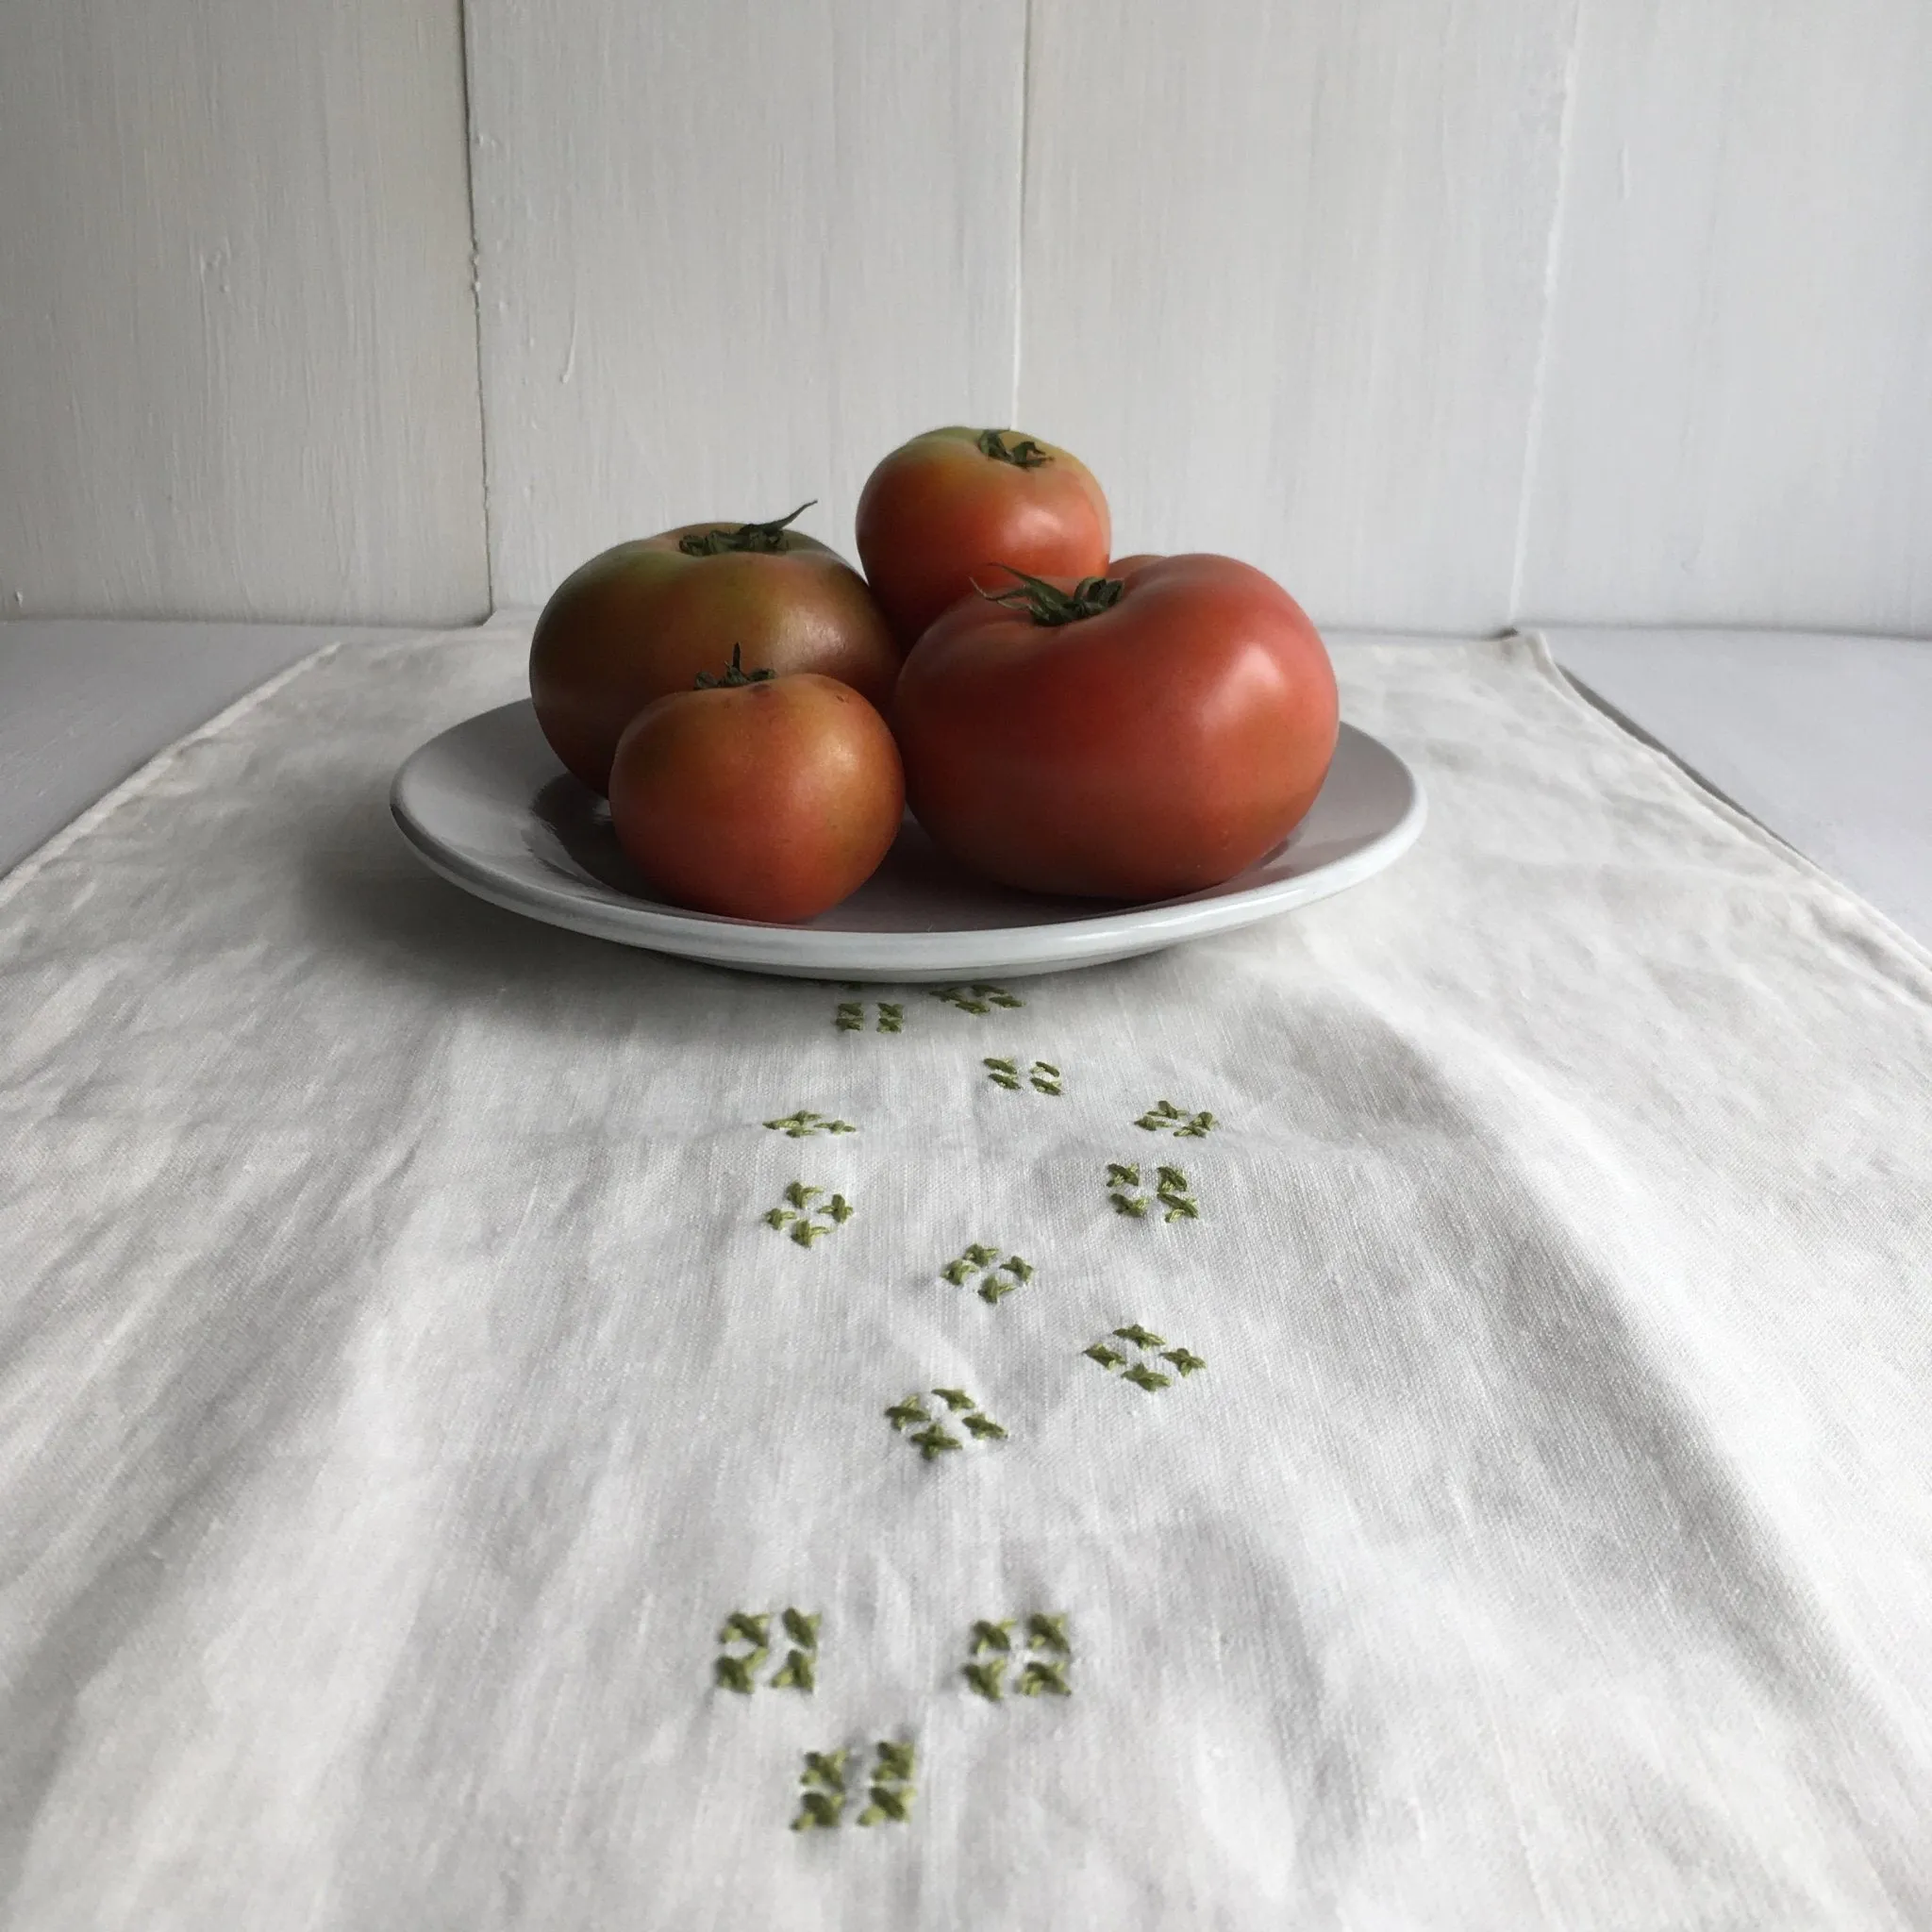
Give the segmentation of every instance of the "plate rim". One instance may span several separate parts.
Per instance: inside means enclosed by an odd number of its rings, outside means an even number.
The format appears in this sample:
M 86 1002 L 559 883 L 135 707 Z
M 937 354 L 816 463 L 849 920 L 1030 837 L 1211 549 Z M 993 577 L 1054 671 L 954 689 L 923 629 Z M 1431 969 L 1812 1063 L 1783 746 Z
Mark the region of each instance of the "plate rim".
M 473 714 L 421 743 L 401 762 L 390 785 L 389 803 L 392 821 L 415 856 L 432 873 L 485 902 L 545 924 L 632 947 L 724 965 L 796 973 L 814 968 L 829 978 L 870 974 L 1042 969 L 1099 963 L 1243 926 L 1347 890 L 1393 864 L 1419 840 L 1428 815 L 1426 793 L 1413 767 L 1375 734 L 1343 721 L 1340 728 L 1391 758 L 1407 782 L 1408 801 L 1398 821 L 1357 851 L 1303 873 L 1229 892 L 1124 908 L 1085 917 L 1012 926 L 949 928 L 934 931 L 830 929 L 732 920 L 649 904 L 608 906 L 539 880 L 509 878 L 449 847 L 414 813 L 406 797 L 412 772 L 442 741 L 485 718 L 531 708 L 525 697 Z M 969 967 L 954 963 L 962 948 L 999 958 L 1006 965 Z

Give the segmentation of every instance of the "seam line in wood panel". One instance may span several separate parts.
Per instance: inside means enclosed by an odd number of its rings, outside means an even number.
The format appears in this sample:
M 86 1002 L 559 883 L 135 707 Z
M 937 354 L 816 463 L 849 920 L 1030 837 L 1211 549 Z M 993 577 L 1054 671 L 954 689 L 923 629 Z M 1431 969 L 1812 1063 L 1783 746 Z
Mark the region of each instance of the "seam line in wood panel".
M 1031 75 L 1035 0 L 1024 0 L 1021 57 L 1017 194 L 1013 266 L 1013 306 L 1010 403 L 1007 421 L 1011 427 L 1020 427 L 1022 368 L 1024 339 L 1024 275 L 1032 86 Z
M 1524 457 L 1520 469 L 1518 512 L 1506 622 L 1513 625 L 1522 621 L 1522 597 L 1532 508 L 1539 467 L 1556 298 L 1561 265 L 1563 225 L 1568 196 L 1574 100 L 1587 0 L 1576 0 L 1570 42 L 1564 62 L 1555 184 L 1545 244 L 1539 338 L 1524 432 Z
M 472 0 L 457 0 L 462 107 L 465 188 L 471 243 L 472 298 L 475 343 L 480 491 L 486 593 L 486 614 L 494 615 L 496 605 L 494 575 L 494 536 L 491 512 L 491 450 L 484 375 L 484 340 L 481 284 L 481 249 L 477 212 L 474 94 L 471 55 L 472 34 Z

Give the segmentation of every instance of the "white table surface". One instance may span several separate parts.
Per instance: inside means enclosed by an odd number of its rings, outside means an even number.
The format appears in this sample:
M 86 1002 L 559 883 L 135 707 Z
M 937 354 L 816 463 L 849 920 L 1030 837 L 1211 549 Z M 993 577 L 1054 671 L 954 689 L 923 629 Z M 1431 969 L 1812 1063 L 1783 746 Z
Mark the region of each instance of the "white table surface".
M 1922 940 L 1932 943 L 1932 641 L 1742 630 L 1632 630 L 1561 628 L 1543 631 L 1559 663 L 1594 697 L 1662 745 L 1701 778 Z
M 1923 941 L 1932 941 L 1932 641 L 1765 631 L 1560 628 L 1544 631 L 1559 662 L 1609 708 L 1656 741 L 1717 791 L 1857 891 Z M 379 633 L 303 626 L 61 620 L 0 623 L 0 872 L 12 865 L 158 751 L 297 658 L 329 641 Z
M 378 631 L 306 626 L 172 622 L 123 622 L 73 619 L 0 622 L 0 873 L 8 869 L 159 751 L 288 665 L 336 639 L 380 636 Z

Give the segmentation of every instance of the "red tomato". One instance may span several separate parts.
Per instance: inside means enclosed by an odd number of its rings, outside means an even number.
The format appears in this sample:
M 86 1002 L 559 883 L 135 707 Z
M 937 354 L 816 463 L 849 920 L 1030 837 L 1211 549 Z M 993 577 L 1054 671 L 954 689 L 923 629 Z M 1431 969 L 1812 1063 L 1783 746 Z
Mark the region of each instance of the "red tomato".
M 1065 451 L 1013 431 L 945 427 L 918 436 L 886 457 L 873 471 L 861 494 L 856 515 L 857 544 L 868 580 L 903 649 L 908 649 L 940 615 L 981 582 L 1004 581 L 996 567 L 1002 563 L 1033 575 L 1083 577 L 1105 569 L 1110 539 L 1110 516 L 1101 488 L 1084 465 Z
M 1195 891 L 1227 879 L 1273 850 L 1308 811 L 1326 774 L 1338 737 L 1338 698 L 1331 664 L 1317 632 L 1290 595 L 1258 570 L 1222 556 L 1182 555 L 1137 562 L 1124 577 L 1018 587 L 998 602 L 977 597 L 956 606 L 924 635 L 903 669 L 892 710 L 913 812 L 937 843 L 969 867 L 1003 883 L 1046 892 L 1141 900 Z
M 852 688 L 808 673 L 684 691 L 657 699 L 638 715 L 622 735 L 611 769 L 609 797 L 614 830 L 626 855 L 666 898 L 702 911 L 763 922 L 806 921 L 846 898 L 874 872 L 896 838 L 904 808 L 904 777 L 893 738 L 877 710 Z
M 540 724 L 558 759 L 589 788 L 605 792 L 618 739 L 636 713 L 660 695 L 691 690 L 699 673 L 722 674 L 737 647 L 747 667 L 778 673 L 815 672 L 840 679 L 878 706 L 887 703 L 900 658 L 881 613 L 858 575 L 826 545 L 785 527 L 790 518 L 761 525 L 692 525 L 613 547 L 581 566 L 554 592 L 532 635 L 531 694 Z

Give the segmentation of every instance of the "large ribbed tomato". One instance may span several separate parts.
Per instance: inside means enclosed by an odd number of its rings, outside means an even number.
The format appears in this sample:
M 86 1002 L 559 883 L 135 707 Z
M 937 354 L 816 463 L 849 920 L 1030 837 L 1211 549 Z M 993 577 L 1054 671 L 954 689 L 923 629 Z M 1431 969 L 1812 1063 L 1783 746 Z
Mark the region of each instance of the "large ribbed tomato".
M 974 580 L 992 581 L 1001 563 L 1037 575 L 1085 577 L 1106 568 L 1111 523 L 1106 498 L 1091 472 L 1068 452 L 1018 432 L 954 426 L 925 432 L 891 453 L 871 472 L 855 514 L 857 543 L 868 581 L 902 648 L 908 650 L 944 610 L 973 591 Z
M 1292 597 L 1258 570 L 1223 556 L 1186 555 L 1132 561 L 1118 577 L 1024 583 L 999 599 L 979 596 L 957 605 L 924 635 L 902 670 L 892 710 L 912 810 L 936 842 L 966 866 L 1003 883 L 1046 892 L 1144 900 L 1198 891 L 1231 877 L 1275 847 L 1308 811 L 1326 774 L 1338 739 L 1338 691 L 1324 642 Z
M 872 875 L 901 828 L 904 797 L 901 764 L 891 732 L 874 708 L 851 688 L 815 674 L 749 679 L 735 672 L 711 687 L 660 697 L 629 723 L 617 748 L 608 783 L 611 818 L 620 845 L 656 889 L 678 904 L 713 913 L 766 922 L 803 922 L 839 903 Z
M 887 702 L 901 658 L 878 608 L 857 573 L 824 544 L 786 527 L 791 518 L 763 525 L 693 525 L 617 545 L 579 567 L 555 591 L 535 626 L 530 658 L 531 693 L 540 724 L 561 762 L 587 786 L 604 792 L 618 739 L 636 713 L 661 695 L 691 690 L 699 675 L 720 673 L 738 648 L 745 667 L 785 675 L 813 671 L 849 685 L 876 706 Z

